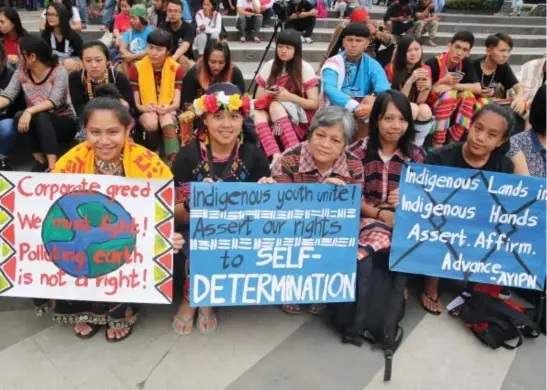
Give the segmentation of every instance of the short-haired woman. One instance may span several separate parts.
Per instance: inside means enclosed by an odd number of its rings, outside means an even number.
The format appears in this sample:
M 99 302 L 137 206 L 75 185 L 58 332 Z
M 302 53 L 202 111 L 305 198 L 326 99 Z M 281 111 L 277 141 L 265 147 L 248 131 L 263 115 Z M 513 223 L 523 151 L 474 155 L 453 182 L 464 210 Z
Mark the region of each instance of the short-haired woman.
M 285 151 L 273 166 L 271 179 L 265 179 L 259 182 L 266 183 L 319 183 L 339 185 L 354 184 L 363 185 L 363 168 L 360 160 L 350 152 L 346 148 L 355 136 L 356 125 L 352 114 L 340 106 L 329 106 L 318 111 L 311 122 L 309 129 L 309 139 L 292 148 Z M 283 310 L 290 314 L 300 314 L 302 310 L 301 305 L 295 304 L 282 305 Z M 325 308 L 325 304 L 311 304 L 307 310 L 313 314 L 321 314 Z

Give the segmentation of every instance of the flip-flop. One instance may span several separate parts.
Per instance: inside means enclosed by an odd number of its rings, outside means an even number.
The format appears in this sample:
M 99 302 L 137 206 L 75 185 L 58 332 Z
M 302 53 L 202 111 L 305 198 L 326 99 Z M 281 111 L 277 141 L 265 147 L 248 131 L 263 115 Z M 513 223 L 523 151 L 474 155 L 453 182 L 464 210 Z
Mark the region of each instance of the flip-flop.
M 184 333 L 180 331 L 176 324 L 176 321 L 183 324 L 184 328 L 185 327 L 193 322 L 195 318 L 195 315 L 189 318 L 184 319 L 178 312 L 173 318 L 172 324 L 172 328 L 175 333 L 180 336 L 188 336 L 193 332 L 194 328 L 193 326 L 192 329 L 189 333 Z
M 206 335 L 214 333 L 217 329 L 218 325 L 218 318 L 216 317 L 216 313 L 213 312 L 210 316 L 205 316 L 201 310 L 202 309 L 198 309 L 198 313 L 197 326 L 200 333 Z M 204 317 L 204 322 L 202 323 L 207 324 L 216 319 L 214 326 L 208 330 L 204 330 L 200 327 L 199 318 L 200 317 Z
M 424 305 L 423 301 L 423 297 L 424 297 L 434 303 L 437 304 L 439 303 L 439 297 L 436 298 L 438 299 L 434 299 L 427 293 L 423 292 L 421 297 L 420 298 L 420 303 L 424 310 L 429 313 L 433 315 L 439 315 L 443 312 L 441 311 L 435 311 L 430 309 Z
M 133 328 L 131 327 L 129 327 L 127 334 L 120 338 L 109 338 L 108 335 L 108 331 L 109 327 L 106 327 L 105 330 L 105 338 L 107 342 L 113 343 L 117 343 L 122 341 L 128 338 L 132 333 Z
M 315 315 L 319 315 L 324 313 L 326 309 L 326 305 L 324 304 L 311 304 L 308 308 L 308 312 L 311 314 Z M 317 306 L 318 306 L 322 307 L 318 310 L 313 308 L 317 308 Z
M 300 306 L 301 305 L 282 305 L 281 308 L 283 311 L 289 314 L 296 315 L 302 314 L 302 310 Z M 296 310 L 288 307 L 291 306 L 298 306 L 299 308 L 300 309 Z
M 91 332 L 85 335 L 83 335 L 75 331 L 74 332 L 75 336 L 80 339 L 85 340 L 89 339 L 96 335 L 96 333 L 100 330 L 101 326 L 99 325 L 94 325 L 88 324 L 91 328 L 92 329 Z

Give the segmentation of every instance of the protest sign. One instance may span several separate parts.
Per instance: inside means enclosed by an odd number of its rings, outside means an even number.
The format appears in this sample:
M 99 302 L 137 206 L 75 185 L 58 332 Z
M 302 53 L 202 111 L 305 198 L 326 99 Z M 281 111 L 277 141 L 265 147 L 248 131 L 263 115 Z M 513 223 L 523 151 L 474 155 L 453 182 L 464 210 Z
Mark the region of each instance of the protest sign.
M 338 186 L 324 184 L 302 185 L 295 184 L 207 183 L 192 183 L 190 214 L 190 297 L 192 306 L 222 306 L 284 304 L 355 301 L 355 293 L 357 244 L 361 187 L 356 185 Z
M 172 250 L 174 189 L 171 180 L 139 180 L 112 176 L 14 172 L 1 172 L 0 177 L 0 295 L 23 297 L 116 302 L 169 303 L 172 298 L 172 277 L 173 257 Z
M 413 164 L 404 169 L 399 188 L 399 204 L 396 213 L 390 260 L 390 268 L 395 271 L 531 289 L 543 289 L 546 269 L 546 206 L 547 192 L 545 179 L 473 170 Z

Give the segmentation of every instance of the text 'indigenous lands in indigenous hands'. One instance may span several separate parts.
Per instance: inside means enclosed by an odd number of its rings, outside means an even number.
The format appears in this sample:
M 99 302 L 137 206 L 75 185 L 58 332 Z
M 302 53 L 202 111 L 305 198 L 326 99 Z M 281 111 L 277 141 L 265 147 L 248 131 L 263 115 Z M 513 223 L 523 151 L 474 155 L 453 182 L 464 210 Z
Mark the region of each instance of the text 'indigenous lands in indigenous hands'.
M 361 188 L 355 185 L 348 186 L 279 184 L 273 185 L 256 184 L 204 183 L 192 183 L 190 212 L 191 286 L 191 304 L 195 306 L 221 306 L 354 301 L 355 295 L 355 280 L 360 194 Z
M 546 201 L 547 192 L 545 179 L 463 169 L 411 164 L 405 170 L 401 179 L 400 204 L 397 211 L 390 265 L 393 270 L 405 272 L 531 289 L 543 289 L 545 274 Z
M 167 303 L 171 300 L 172 250 L 170 242 L 173 230 L 173 205 L 174 191 L 170 180 L 143 180 L 91 175 L 59 175 L 33 174 L 13 172 L 0 177 L 0 199 L 3 207 L 0 212 L 9 215 L 9 223 L 0 225 L 2 252 L 0 263 L 0 294 L 43 298 L 96 300 L 101 301 Z M 9 288 L 2 289 L 2 279 Z

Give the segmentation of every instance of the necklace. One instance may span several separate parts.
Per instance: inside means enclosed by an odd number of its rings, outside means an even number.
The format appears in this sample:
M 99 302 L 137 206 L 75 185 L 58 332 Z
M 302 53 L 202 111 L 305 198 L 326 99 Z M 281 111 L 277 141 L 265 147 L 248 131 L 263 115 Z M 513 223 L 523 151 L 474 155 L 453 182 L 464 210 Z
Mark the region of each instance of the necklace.
M 485 84 L 485 70 L 484 68 L 485 60 L 481 61 L 481 68 L 482 72 L 481 77 L 481 86 L 484 88 L 489 88 L 495 78 L 497 67 L 494 70 L 492 74 L 488 76 L 490 79 L 488 84 Z
M 123 172 L 123 165 L 122 163 L 123 157 L 121 154 L 118 161 L 114 161 L 108 162 L 101 160 L 95 157 L 95 164 L 96 172 L 98 173 L 110 175 L 121 175 Z
M 106 69 L 104 75 L 103 74 L 103 79 L 96 82 L 92 79 L 86 71 L 84 79 L 86 84 L 86 90 L 88 97 L 89 100 L 92 100 L 94 96 L 93 93 L 93 85 L 108 84 L 109 80 L 108 73 L 108 69 Z

